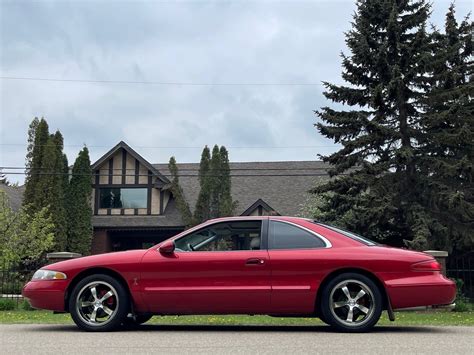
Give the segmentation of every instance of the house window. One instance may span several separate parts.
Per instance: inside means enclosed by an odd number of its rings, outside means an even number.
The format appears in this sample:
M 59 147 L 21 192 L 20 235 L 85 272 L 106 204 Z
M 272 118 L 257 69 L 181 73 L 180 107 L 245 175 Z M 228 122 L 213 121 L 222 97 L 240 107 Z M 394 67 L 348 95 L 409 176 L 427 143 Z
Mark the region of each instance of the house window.
M 101 188 L 99 191 L 99 208 L 147 208 L 147 188 Z

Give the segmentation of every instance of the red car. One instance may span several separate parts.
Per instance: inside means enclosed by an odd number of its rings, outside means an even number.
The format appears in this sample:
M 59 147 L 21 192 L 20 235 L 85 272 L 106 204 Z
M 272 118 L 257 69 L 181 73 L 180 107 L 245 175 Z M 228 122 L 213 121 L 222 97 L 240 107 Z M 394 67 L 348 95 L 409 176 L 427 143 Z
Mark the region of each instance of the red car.
M 115 329 L 125 323 L 141 324 L 154 315 L 227 314 L 263 314 L 277 316 L 318 317 L 338 330 L 347 331 L 367 331 L 376 324 L 383 310 L 387 310 L 393 321 L 393 310 L 409 307 L 451 304 L 455 297 L 455 284 L 440 273 L 440 266 L 432 256 L 423 253 L 382 246 L 352 233 L 306 219 L 276 216 L 272 217 L 237 217 L 212 220 L 181 233 L 147 250 L 135 250 L 90 256 L 48 265 L 37 271 L 22 291 L 33 307 L 71 313 L 72 318 L 79 327 L 88 331 L 105 331 Z

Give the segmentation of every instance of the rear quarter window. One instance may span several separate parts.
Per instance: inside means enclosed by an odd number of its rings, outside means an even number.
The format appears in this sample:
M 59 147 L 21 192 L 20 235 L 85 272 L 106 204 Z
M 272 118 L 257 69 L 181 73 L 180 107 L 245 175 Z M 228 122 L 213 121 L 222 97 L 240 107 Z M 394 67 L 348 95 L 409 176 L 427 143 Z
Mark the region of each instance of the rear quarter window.
M 270 221 L 269 249 L 306 249 L 323 248 L 327 246 L 322 239 L 311 233 L 303 229 L 288 223 L 277 221 Z

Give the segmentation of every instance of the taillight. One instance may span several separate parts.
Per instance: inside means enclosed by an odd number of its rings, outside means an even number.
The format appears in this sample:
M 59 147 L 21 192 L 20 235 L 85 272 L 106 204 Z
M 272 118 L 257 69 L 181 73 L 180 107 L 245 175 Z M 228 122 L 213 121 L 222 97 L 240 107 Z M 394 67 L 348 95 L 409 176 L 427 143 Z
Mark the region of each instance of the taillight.
M 435 260 L 429 260 L 427 261 L 419 262 L 412 265 L 412 269 L 413 271 L 432 272 L 441 271 L 441 265 Z

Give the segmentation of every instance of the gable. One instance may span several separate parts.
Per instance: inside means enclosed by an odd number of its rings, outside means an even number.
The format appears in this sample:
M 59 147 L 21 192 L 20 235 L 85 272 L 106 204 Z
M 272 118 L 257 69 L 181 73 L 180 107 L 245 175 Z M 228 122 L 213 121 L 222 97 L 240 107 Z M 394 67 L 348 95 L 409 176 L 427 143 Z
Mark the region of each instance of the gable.
M 258 199 L 257 201 L 250 206 L 243 212 L 242 211 L 241 216 L 270 216 L 280 215 L 275 209 L 270 206 L 264 201 L 262 199 Z
M 101 184 L 111 183 L 118 184 L 142 184 L 147 183 L 148 176 L 151 175 L 159 187 L 164 185 L 170 183 L 169 179 L 162 174 L 152 165 L 123 141 L 121 141 L 94 163 L 91 167 L 94 174 L 99 173 L 100 177 L 99 179 Z M 136 177 L 138 174 L 138 182 Z

